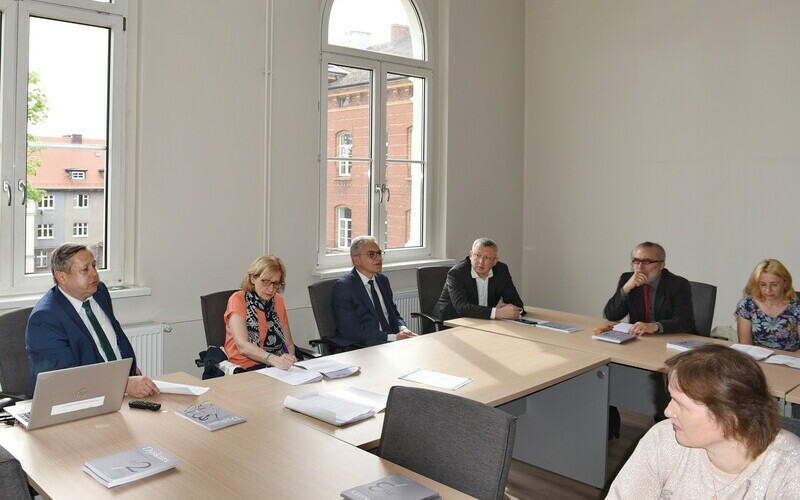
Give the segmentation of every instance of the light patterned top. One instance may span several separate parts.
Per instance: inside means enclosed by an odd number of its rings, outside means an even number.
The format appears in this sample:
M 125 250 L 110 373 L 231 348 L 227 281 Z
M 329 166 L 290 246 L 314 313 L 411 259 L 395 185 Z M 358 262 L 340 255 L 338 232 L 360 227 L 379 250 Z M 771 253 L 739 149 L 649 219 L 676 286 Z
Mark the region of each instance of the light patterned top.
M 760 345 L 770 348 L 791 351 L 796 351 L 800 346 L 800 339 L 798 335 L 798 324 L 800 320 L 800 304 L 796 301 L 790 302 L 783 312 L 775 317 L 769 316 L 760 309 L 752 297 L 747 296 L 738 303 L 736 314 L 741 317 L 751 322 L 752 339 L 754 344 Z
M 729 499 L 800 499 L 800 438 L 785 430 L 781 430 L 769 447 L 739 475 L 731 475 L 718 470 L 710 461 L 704 448 L 687 448 L 677 442 L 670 420 L 665 420 L 653 426 L 640 441 L 632 455 L 612 483 L 607 499 L 668 500 L 709 499 L 715 496 L 718 500 Z

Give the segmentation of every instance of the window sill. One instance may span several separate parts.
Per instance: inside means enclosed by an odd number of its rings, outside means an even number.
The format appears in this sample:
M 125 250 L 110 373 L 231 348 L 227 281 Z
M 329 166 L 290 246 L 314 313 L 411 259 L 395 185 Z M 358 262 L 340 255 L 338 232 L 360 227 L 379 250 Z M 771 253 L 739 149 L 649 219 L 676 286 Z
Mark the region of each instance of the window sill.
M 0 312 L 20 308 L 33 306 L 41 298 L 42 294 L 28 294 L 24 295 L 11 295 L 0 298 Z M 116 286 L 108 288 L 112 299 L 132 297 L 149 296 L 152 292 L 150 287 L 138 286 Z
M 456 262 L 454 259 L 446 259 L 432 258 L 430 259 L 425 259 L 404 261 L 400 262 L 384 263 L 382 272 L 385 274 L 387 272 L 399 271 L 411 269 L 416 269 L 423 266 L 444 265 L 453 266 Z M 339 277 L 352 270 L 352 266 L 344 267 L 317 269 L 314 271 L 313 276 L 323 279 L 330 278 Z

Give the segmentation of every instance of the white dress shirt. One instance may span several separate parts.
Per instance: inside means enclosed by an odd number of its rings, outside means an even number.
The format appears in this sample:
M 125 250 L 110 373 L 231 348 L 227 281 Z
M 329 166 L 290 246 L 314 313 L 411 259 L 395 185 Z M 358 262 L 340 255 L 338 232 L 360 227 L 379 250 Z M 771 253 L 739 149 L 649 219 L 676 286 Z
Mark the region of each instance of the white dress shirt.
M 485 279 L 481 278 L 473 268 L 471 268 L 471 276 L 476 280 L 478 295 L 478 305 L 486 307 L 488 304 L 488 287 L 489 279 L 494 276 L 492 268 Z M 495 319 L 496 312 L 496 308 L 492 307 L 490 315 L 490 319 Z
M 97 319 L 105 334 L 117 358 L 122 359 L 117 342 L 116 333 L 109 319 L 99 304 L 91 297 L 87 300 L 89 300 L 92 311 Z M 85 311 L 82 306 L 82 302 L 66 293 L 61 287 L 58 288 L 73 306 L 90 333 L 102 358 L 108 361 L 95 331 Z

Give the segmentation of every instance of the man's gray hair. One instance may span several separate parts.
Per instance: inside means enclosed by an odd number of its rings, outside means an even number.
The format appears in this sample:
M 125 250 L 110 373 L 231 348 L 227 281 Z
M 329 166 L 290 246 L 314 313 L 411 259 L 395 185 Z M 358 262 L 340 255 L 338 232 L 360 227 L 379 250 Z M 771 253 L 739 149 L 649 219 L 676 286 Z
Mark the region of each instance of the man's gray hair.
M 483 237 L 484 238 L 479 238 L 475 240 L 470 250 L 474 250 L 478 247 L 490 247 L 495 249 L 495 251 L 498 251 L 498 247 L 496 243 L 492 239 Z
M 632 252 L 632 257 L 634 252 L 638 249 L 642 248 L 651 249 L 655 250 L 656 254 L 657 254 L 658 260 L 665 261 L 666 257 L 666 253 L 664 248 L 660 244 L 648 241 L 645 241 L 635 246 Z
M 360 255 L 360 249 L 363 244 L 369 241 L 373 242 L 377 244 L 377 240 L 372 236 L 367 235 L 363 235 L 357 237 L 352 240 L 350 248 L 350 253 L 351 257 Z
M 85 245 L 74 243 L 64 243 L 52 251 L 50 259 L 51 259 L 51 270 L 54 282 L 58 284 L 55 276 L 58 271 L 69 273 L 71 269 L 72 262 L 72 257 L 79 252 L 89 248 Z

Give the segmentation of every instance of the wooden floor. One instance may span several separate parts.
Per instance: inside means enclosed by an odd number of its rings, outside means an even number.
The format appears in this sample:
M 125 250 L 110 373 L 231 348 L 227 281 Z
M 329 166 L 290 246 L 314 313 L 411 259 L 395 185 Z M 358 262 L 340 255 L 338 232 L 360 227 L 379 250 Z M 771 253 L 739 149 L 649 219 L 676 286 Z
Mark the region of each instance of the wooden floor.
M 602 491 L 593 487 L 538 468 L 519 461 L 514 460 L 511 465 L 505 499 L 510 500 L 530 500 L 534 499 L 561 500 L 590 500 L 603 499 L 606 495 L 606 490 L 617 473 L 632 452 L 641 436 L 654 424 L 653 419 L 639 414 L 627 412 L 621 409 L 622 423 L 620 438 L 609 441 L 609 445 L 606 475 L 607 479 L 606 488 Z

